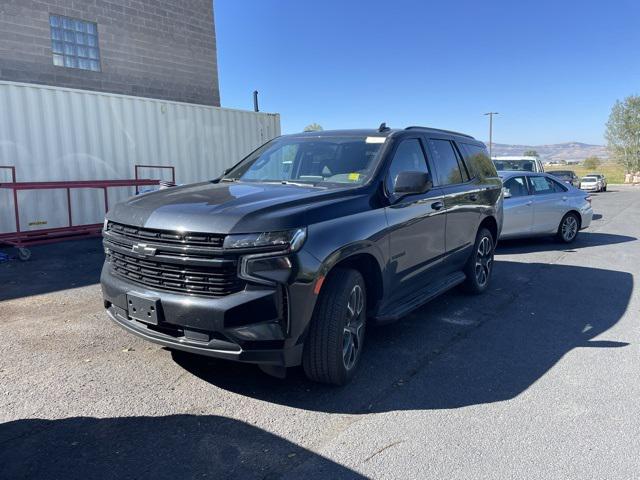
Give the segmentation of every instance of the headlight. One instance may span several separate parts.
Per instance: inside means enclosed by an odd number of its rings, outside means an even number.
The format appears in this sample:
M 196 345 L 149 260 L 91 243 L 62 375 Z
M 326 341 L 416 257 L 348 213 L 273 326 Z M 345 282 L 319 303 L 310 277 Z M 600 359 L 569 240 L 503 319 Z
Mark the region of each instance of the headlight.
M 291 273 L 292 263 L 288 256 L 272 256 L 274 253 L 261 253 L 263 254 L 249 255 L 242 257 L 240 272 L 242 278 L 260 283 L 272 285 L 276 283 L 286 283 Z
M 276 246 L 288 247 L 293 251 L 299 250 L 306 238 L 306 228 L 297 228 L 299 229 L 275 232 L 268 232 L 245 234 L 228 235 L 224 241 L 223 248 L 233 249 L 236 248 L 250 248 Z

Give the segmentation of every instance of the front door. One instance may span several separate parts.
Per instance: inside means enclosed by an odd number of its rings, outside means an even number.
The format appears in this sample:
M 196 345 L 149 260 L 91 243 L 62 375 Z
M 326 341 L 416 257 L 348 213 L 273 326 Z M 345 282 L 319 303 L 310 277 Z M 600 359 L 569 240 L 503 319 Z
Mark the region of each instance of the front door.
M 445 229 L 446 225 L 443 192 L 441 188 L 435 188 L 423 194 L 408 195 L 399 199 L 385 209 L 390 230 L 389 238 L 390 258 L 390 270 L 393 297 L 398 298 L 407 296 L 427 286 L 434 276 L 436 267 L 444 255 L 445 247 Z M 424 146 L 420 138 L 406 138 L 397 145 L 387 175 L 385 185 L 387 192 L 392 192 L 397 174 L 404 171 L 415 171 L 431 173 L 427 163 Z

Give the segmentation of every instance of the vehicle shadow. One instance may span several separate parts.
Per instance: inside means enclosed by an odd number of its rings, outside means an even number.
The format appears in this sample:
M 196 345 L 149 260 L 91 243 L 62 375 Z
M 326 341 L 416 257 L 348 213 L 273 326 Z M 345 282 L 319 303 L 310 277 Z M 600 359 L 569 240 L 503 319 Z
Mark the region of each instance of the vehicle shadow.
M 214 360 L 187 354 L 174 353 L 174 360 L 187 371 L 205 381 L 227 390 L 266 401 L 308 410 L 352 414 L 412 409 L 448 409 L 507 400 L 521 394 L 555 365 L 566 354 L 576 348 L 612 348 L 626 346 L 625 342 L 592 340 L 614 326 L 625 312 L 633 290 L 633 277 L 630 273 L 592 268 L 550 264 L 497 261 L 491 291 L 481 296 L 469 296 L 453 291 L 425 306 L 393 325 L 369 329 L 360 369 L 351 384 L 343 388 L 314 384 L 306 379 L 301 369 L 290 369 L 287 379 L 279 380 L 265 375 L 254 366 Z
M 610 245 L 627 242 L 632 242 L 638 238 L 629 236 L 605 233 L 582 231 L 578 235 L 574 242 L 567 244 L 559 242 L 553 236 L 507 240 L 500 240 L 496 250 L 497 255 L 503 254 L 526 253 L 547 251 L 570 250 L 574 250 L 588 247 Z
M 313 461 L 315 478 L 351 479 L 364 477 L 355 472 L 275 435 L 240 421 L 219 416 L 171 415 L 172 416 L 105 418 L 75 417 L 56 420 L 33 419 L 12 421 L 0 425 L 0 478 L 11 479 L 23 478 L 38 479 L 102 479 L 167 478 L 260 479 L 296 477 L 295 468 L 309 460 Z
M 99 282 L 104 256 L 101 239 L 97 238 L 69 241 L 32 247 L 32 256 L 30 260 L 25 262 L 15 259 L 0 264 L 0 301 L 47 293 L 95 284 Z M 2 247 L 1 251 L 11 256 L 16 256 L 14 249 Z

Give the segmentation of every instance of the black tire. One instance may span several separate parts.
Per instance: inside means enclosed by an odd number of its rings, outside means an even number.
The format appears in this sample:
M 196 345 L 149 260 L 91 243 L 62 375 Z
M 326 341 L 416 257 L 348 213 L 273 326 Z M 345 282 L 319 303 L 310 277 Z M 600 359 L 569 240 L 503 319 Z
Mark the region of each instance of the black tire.
M 556 236 L 558 240 L 564 243 L 572 243 L 577 238 L 580 227 L 580 219 L 577 214 L 573 212 L 568 212 L 562 219 L 558 227 L 558 230 Z
M 303 368 L 308 378 L 314 381 L 336 385 L 343 385 L 349 382 L 353 376 L 361 357 L 366 325 L 366 292 L 364 279 L 358 271 L 346 268 L 337 268 L 326 278 L 314 310 L 303 352 Z M 347 336 L 349 336 L 354 350 L 347 354 Z M 355 311 L 350 315 L 351 307 Z
M 461 285 L 463 290 L 468 293 L 475 294 L 483 293 L 489 286 L 494 260 L 495 242 L 491 233 L 487 228 L 481 228 L 477 234 L 473 250 L 464 268 L 466 279 Z
M 608 191 L 607 190 L 607 186 L 604 186 L 602 190 L 604 192 Z

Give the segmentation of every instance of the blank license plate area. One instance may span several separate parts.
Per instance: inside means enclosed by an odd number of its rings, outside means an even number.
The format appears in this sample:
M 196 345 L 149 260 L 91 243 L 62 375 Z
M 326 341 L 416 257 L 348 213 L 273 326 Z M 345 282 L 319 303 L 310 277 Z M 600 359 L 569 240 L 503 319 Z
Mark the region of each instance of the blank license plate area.
M 160 299 L 147 298 L 131 294 L 127 294 L 127 305 L 128 315 L 132 318 L 139 321 L 155 325 L 158 325 L 160 304 Z

